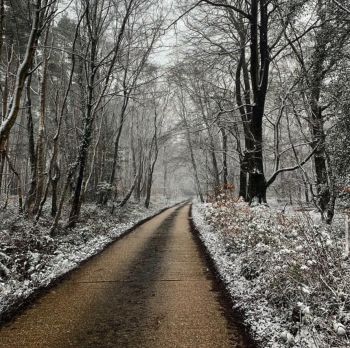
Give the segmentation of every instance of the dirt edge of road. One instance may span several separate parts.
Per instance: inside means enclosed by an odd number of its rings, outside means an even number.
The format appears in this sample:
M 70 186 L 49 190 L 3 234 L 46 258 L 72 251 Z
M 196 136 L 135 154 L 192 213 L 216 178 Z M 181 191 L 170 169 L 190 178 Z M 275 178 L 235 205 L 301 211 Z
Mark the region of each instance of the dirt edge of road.
M 75 267 L 63 274 L 54 279 L 48 284 L 41 287 L 37 288 L 34 292 L 24 299 L 21 299 L 17 302 L 12 305 L 6 310 L 0 314 L 0 329 L 5 325 L 10 323 L 15 320 L 16 317 L 22 313 L 28 308 L 37 300 L 44 295 L 49 291 L 55 286 L 66 280 L 70 275 L 80 267 L 107 249 L 113 244 L 119 240 L 123 238 L 132 232 L 136 229 L 141 225 L 147 222 L 157 216 L 163 213 L 163 212 L 176 206 L 181 206 L 188 203 L 188 201 L 182 201 L 162 209 L 155 214 L 151 215 L 146 218 L 139 221 L 115 239 L 105 245 L 105 247 L 97 253 L 91 255 L 85 259 Z
M 194 237 L 196 242 L 204 257 L 208 268 L 211 271 L 215 278 L 217 288 L 223 296 L 220 299 L 223 307 L 226 311 L 227 318 L 232 321 L 240 329 L 248 348 L 260 348 L 259 344 L 252 338 L 251 331 L 250 327 L 244 324 L 244 320 L 245 316 L 244 312 L 241 310 L 234 309 L 235 301 L 226 287 L 224 282 L 222 279 L 214 261 L 209 251 L 203 242 L 200 237 L 200 233 L 196 225 L 194 224 L 192 216 L 192 204 L 191 202 L 189 212 L 189 222 L 191 227 L 191 231 Z

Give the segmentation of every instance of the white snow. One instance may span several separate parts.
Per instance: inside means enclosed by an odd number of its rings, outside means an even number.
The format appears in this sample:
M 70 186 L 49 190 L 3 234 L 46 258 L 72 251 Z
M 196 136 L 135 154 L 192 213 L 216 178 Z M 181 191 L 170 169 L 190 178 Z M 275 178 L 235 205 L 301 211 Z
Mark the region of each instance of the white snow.
M 202 204 L 197 203 L 193 204 L 193 221 L 224 282 L 232 297 L 236 309 L 244 314 L 245 322 L 250 329 L 253 337 L 263 348 L 294 347 L 311 348 L 341 348 L 350 347 L 348 334 L 350 327 L 350 264 L 343 262 L 343 233 L 342 226 L 330 227 L 313 223 L 291 213 L 284 214 L 264 206 L 249 207 L 246 203 L 226 200 L 222 198 L 219 202 Z M 337 324 L 336 329 L 333 324 L 335 319 Z

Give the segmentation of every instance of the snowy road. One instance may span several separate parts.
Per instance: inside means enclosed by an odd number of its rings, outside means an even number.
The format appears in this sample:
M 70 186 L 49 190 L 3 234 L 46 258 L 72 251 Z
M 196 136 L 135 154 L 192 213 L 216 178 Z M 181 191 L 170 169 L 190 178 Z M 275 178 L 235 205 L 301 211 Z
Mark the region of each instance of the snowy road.
M 15 320 L 0 330 L 0 348 L 33 347 L 58 348 L 73 347 L 77 348 L 102 347 L 206 347 L 248 347 L 241 335 L 239 329 L 234 325 L 221 301 L 222 296 L 216 288 L 213 276 L 208 269 L 201 251 L 191 233 L 188 218 L 189 206 L 173 208 L 166 211 L 139 227 L 132 233 L 113 244 L 105 251 L 71 274 L 70 277 L 44 295 L 31 307 L 25 311 Z

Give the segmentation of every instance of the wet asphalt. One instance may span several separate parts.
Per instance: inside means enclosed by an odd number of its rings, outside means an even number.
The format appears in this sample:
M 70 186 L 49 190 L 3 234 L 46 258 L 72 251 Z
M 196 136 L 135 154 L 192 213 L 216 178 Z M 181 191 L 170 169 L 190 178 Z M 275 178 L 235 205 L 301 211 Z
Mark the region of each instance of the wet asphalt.
M 215 278 L 209 268 L 202 251 L 191 231 L 188 216 L 190 205 L 185 205 L 169 209 L 139 227 L 129 234 L 114 243 L 103 252 L 89 261 L 73 272 L 60 283 L 41 296 L 29 307 L 0 330 L 0 348 L 60 348 L 155 347 L 204 348 L 219 347 L 248 348 L 241 327 L 236 325 L 229 314 L 223 300 L 223 295 L 217 286 Z

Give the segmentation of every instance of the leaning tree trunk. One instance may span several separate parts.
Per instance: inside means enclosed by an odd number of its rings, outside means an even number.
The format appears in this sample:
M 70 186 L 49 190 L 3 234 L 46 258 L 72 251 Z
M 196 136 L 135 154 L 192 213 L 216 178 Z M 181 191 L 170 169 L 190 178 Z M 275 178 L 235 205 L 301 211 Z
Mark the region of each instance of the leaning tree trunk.
M 19 66 L 16 74 L 13 97 L 11 105 L 0 127 L 0 153 L 5 151 L 5 145 L 11 130 L 15 123 L 20 109 L 20 105 L 25 81 L 33 62 L 34 56 L 36 52 L 38 40 L 42 29 L 41 27 L 43 19 L 41 16 L 42 11 L 41 10 L 42 0 L 36 0 L 34 6 L 34 12 L 31 30 L 28 40 L 25 54 L 23 60 Z M 48 6 L 53 6 L 56 1 L 52 1 Z
M 7 113 L 8 109 L 9 87 L 9 67 L 8 67 L 4 78 L 4 82 L 2 86 L 2 118 L 3 116 L 4 118 Z M 0 151 L 0 194 L 2 190 L 3 176 L 3 175 L 5 167 L 6 158 L 5 154 L 7 151 L 8 145 L 6 142 L 5 147 L 5 151 L 3 152 Z M 10 53 L 8 53 L 8 62 L 11 58 Z M 6 187 L 5 186 L 4 191 L 5 192 L 6 191 Z M 1 118 L 0 123 L 1 125 L 2 120 Z M 0 38 L 1 41 L 3 39 L 1 38 Z
M 133 181 L 132 185 L 127 193 L 119 205 L 121 207 L 122 207 L 127 203 L 131 196 L 136 186 L 138 180 L 139 172 L 135 177 Z

